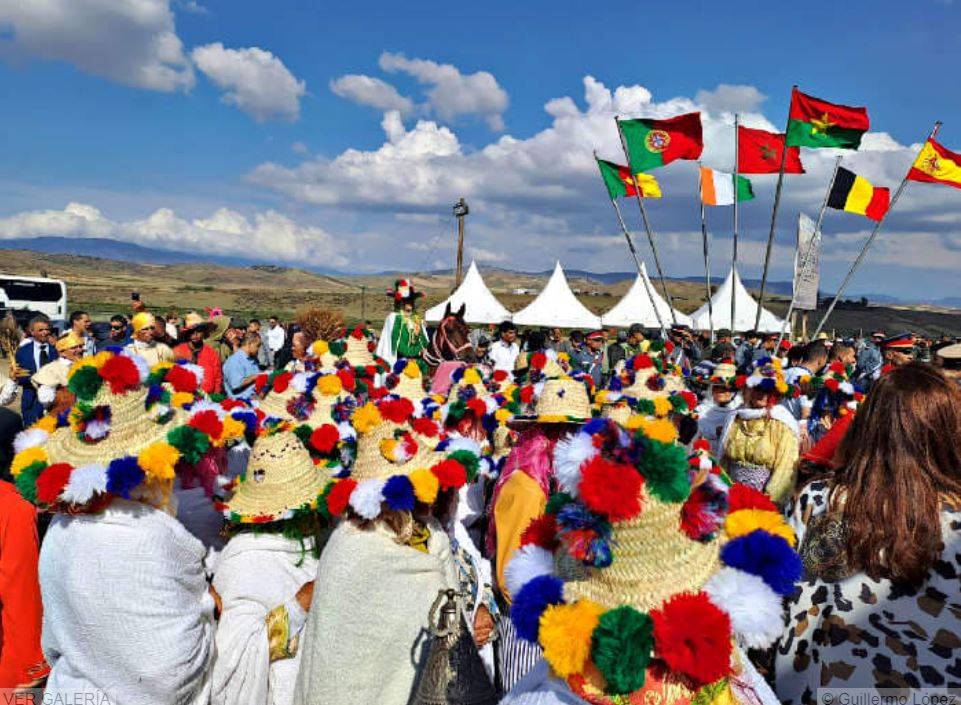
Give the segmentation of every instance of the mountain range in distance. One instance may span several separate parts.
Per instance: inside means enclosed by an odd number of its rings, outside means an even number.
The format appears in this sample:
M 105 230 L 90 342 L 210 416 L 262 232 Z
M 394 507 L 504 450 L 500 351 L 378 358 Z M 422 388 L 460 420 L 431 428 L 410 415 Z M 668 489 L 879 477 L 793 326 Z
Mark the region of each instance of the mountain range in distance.
M 208 254 L 160 249 L 106 238 L 72 238 L 56 236 L 0 239 L 0 250 L 27 250 L 45 254 L 69 255 L 106 258 L 122 261 L 171 265 L 182 264 L 215 264 L 239 267 L 262 266 L 266 264 L 263 259 L 217 254 Z M 564 269 L 569 277 L 593 280 L 603 284 L 612 284 L 632 279 L 637 275 L 634 271 L 611 272 L 594 272 L 576 269 Z M 919 303 L 881 294 L 868 294 L 864 297 L 875 304 L 914 304 Z M 767 281 L 767 290 L 774 295 L 791 296 L 792 283 L 788 281 Z M 302 266 L 307 271 L 330 276 L 351 276 L 352 273 L 330 268 L 311 266 Z M 961 296 L 922 302 L 930 305 L 952 308 L 961 308 Z M 668 277 L 672 280 L 701 283 L 705 282 L 705 276 Z M 757 290 L 760 286 L 760 280 L 744 278 L 743 282 L 748 288 Z M 553 270 L 538 272 L 519 272 L 526 275 L 549 277 Z M 506 268 L 483 266 L 484 270 L 510 273 L 515 271 Z M 427 274 L 450 274 L 451 270 L 432 270 Z M 712 278 L 712 285 L 719 285 L 724 279 L 720 277 Z M 386 270 L 377 275 L 395 274 Z M 822 296 L 830 295 L 822 291 Z

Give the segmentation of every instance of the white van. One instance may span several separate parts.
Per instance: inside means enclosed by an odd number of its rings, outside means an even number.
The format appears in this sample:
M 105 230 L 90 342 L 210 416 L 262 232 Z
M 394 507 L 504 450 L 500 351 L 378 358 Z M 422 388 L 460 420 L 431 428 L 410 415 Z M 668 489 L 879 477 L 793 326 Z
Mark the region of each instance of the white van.
M 67 302 L 66 287 L 63 281 L 46 278 L 17 276 L 0 274 L 0 309 L 12 310 L 19 323 L 24 324 L 22 320 L 38 313 L 47 315 L 56 329 L 65 330 L 67 318 Z

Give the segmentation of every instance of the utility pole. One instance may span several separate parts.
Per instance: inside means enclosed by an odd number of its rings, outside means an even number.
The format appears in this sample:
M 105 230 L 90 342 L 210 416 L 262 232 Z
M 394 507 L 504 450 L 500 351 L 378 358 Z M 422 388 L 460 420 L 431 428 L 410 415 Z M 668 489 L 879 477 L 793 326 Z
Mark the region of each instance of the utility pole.
M 464 239 L 465 221 L 466 217 L 469 213 L 469 208 L 464 198 L 460 198 L 458 202 L 453 207 L 453 214 L 458 220 L 458 238 L 455 283 L 455 288 L 460 285 L 463 271 L 463 253 Z

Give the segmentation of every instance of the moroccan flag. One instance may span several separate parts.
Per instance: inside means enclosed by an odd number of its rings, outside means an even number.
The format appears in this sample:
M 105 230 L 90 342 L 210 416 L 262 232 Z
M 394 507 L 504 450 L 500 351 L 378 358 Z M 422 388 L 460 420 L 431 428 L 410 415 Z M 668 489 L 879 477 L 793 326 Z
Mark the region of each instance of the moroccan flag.
M 630 156 L 630 166 L 634 173 L 642 172 L 665 165 L 677 159 L 695 160 L 699 158 L 703 149 L 702 125 L 699 111 L 664 120 L 646 119 L 618 120 L 618 124 Z
M 784 146 L 784 135 L 779 133 L 773 133 L 762 130 L 738 126 L 738 172 L 748 174 L 778 173 L 780 167 L 782 150 Z M 805 173 L 800 157 L 799 148 L 788 146 L 785 161 L 785 173 L 794 174 Z
M 610 197 L 614 201 L 617 197 L 633 196 L 639 192 L 641 197 L 658 198 L 662 196 L 659 184 L 651 175 L 639 173 L 632 176 L 628 167 L 604 160 L 596 159 L 599 168 Z
M 705 205 L 716 206 L 734 205 L 735 197 L 735 175 L 730 173 L 715 170 L 701 166 L 700 170 L 701 178 L 701 200 Z M 752 200 L 754 195 L 751 183 L 747 178 L 737 175 L 736 180 L 737 201 L 741 202 Z
M 875 187 L 865 179 L 840 166 L 828 197 L 827 205 L 833 208 L 860 214 L 879 222 L 888 210 L 890 199 L 890 189 Z
M 928 139 L 908 173 L 907 180 L 935 183 L 939 183 L 961 189 L 961 154 L 949 151 L 933 139 Z
M 801 146 L 815 148 L 835 148 L 858 149 L 862 136 L 869 128 L 869 120 L 866 107 L 851 107 L 827 102 L 807 95 L 795 89 L 792 94 L 786 143 L 790 146 Z

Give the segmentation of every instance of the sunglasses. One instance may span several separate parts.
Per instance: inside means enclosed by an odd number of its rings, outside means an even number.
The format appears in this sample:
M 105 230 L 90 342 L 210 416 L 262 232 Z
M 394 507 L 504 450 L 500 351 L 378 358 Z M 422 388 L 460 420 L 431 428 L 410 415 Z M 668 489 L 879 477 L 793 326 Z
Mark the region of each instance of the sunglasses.
M 112 330 L 123 330 L 124 328 L 124 326 L 120 325 L 111 325 L 110 328 Z

